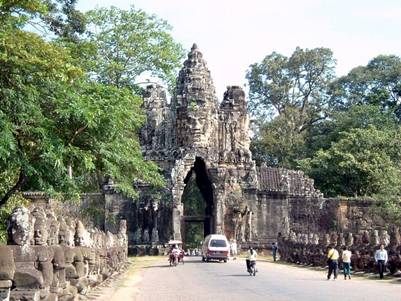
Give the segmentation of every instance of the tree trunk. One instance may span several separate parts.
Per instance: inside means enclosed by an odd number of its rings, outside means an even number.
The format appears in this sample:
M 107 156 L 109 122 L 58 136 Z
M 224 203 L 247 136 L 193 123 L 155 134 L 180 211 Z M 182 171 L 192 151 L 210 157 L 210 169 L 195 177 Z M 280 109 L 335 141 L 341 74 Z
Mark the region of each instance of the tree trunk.
M 15 193 L 19 191 L 24 183 L 26 182 L 27 178 L 23 172 L 21 169 L 18 180 L 14 186 L 10 189 L 7 192 L 0 201 L 0 207 L 4 206 L 9 198 Z

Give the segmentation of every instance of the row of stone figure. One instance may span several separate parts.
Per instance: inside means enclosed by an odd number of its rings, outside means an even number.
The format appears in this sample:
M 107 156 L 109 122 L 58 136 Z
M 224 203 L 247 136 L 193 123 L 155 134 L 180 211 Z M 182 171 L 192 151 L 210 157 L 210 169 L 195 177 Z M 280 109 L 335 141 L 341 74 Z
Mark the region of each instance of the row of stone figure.
M 387 247 L 390 243 L 397 246 L 401 245 L 401 234 L 398 229 L 394 229 L 389 235 L 387 230 L 369 230 L 371 231 L 366 230 L 355 234 L 349 232 L 347 233 L 340 233 L 334 232 L 321 234 L 313 233 L 298 233 L 291 231 L 286 239 L 293 243 L 298 243 L 306 245 L 318 245 L 327 246 L 332 245 L 347 246 L 349 247 L 355 245 L 371 245 L 376 246 L 382 244 Z
M 320 235 L 320 236 L 315 233 L 296 233 L 292 231 L 288 237 L 280 236 L 278 240 L 281 260 L 295 263 L 312 265 L 317 266 L 325 266 L 327 261 L 327 246 L 332 245 L 340 251 L 342 246 L 346 246 L 351 250 L 352 254 L 351 262 L 354 271 L 374 272 L 375 266 L 374 253 L 382 243 L 387 249 L 389 258 L 388 263 L 388 267 L 391 273 L 397 276 L 401 276 L 401 247 L 400 232 L 396 228 L 395 231 L 391 231 L 389 236 L 386 230 L 378 231 L 377 230 L 365 231 L 356 234 L 348 233 L 335 233 Z
M 55 301 L 59 300 L 64 301 L 77 300 L 79 294 L 85 294 L 91 287 L 95 286 L 113 274 L 120 271 L 125 267 L 127 260 L 127 248 L 126 222 L 121 220 L 119 232 L 115 234 L 109 232 L 105 233 L 96 229 L 87 230 L 80 220 L 56 216 L 53 211 L 44 209 L 40 207 L 35 207 L 30 210 L 23 207 L 17 207 L 10 217 L 8 225 L 8 245 L 0 247 L 0 300 L 25 301 Z

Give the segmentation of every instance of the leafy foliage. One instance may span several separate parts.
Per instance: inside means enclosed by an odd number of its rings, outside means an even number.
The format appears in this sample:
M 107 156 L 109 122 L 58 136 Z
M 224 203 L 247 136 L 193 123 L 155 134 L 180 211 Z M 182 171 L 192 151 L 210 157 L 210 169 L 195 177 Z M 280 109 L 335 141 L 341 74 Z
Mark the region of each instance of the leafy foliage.
M 303 157 L 303 155 L 306 131 L 300 132 L 297 129 L 297 122 L 299 115 L 299 111 L 295 109 L 293 110 L 287 109 L 285 113 L 279 115 L 269 122 L 264 124 L 259 131 L 259 135 L 253 138 L 251 145 L 254 159 L 259 163 L 264 162 L 271 166 L 294 167 L 297 165 L 297 160 Z
M 401 90 L 401 58 L 394 55 L 379 55 L 371 60 L 367 66 L 360 66 L 353 69 L 346 75 L 334 81 L 331 85 L 331 101 L 333 106 L 340 110 L 347 109 L 356 104 L 368 104 L 380 106 L 384 110 L 396 112 L 397 116 L 401 121 L 401 110 L 400 106 Z
M 284 114 L 290 110 L 292 111 L 296 109 L 300 112 L 297 121 L 297 131 L 302 131 L 316 122 L 325 117 L 325 111 L 328 100 L 328 84 L 334 77 L 334 72 L 335 62 L 330 49 L 325 48 L 305 49 L 297 48 L 289 58 L 274 52 L 264 58 L 262 62 L 251 65 L 246 76 L 249 83 L 249 108 L 251 113 L 258 117 L 264 118 L 278 114 Z
M 94 40 L 77 39 L 84 29 L 84 21 L 81 14 L 74 9 L 75 1 L 56 0 L 52 1 L 1 1 L 0 7 L 0 171 L 10 179 L 4 182 L 0 195 L 0 206 L 4 205 L 10 197 L 23 189 L 43 190 L 50 194 L 70 198 L 77 198 L 80 191 L 98 191 L 105 176 L 111 176 L 117 183 L 116 189 L 131 197 L 136 195 L 132 182 L 146 182 L 156 186 L 164 185 L 156 164 L 142 159 L 138 137 L 139 130 L 144 120 L 144 115 L 141 108 L 142 101 L 128 84 L 119 84 L 94 76 L 87 67 L 88 58 L 99 50 L 93 44 L 96 35 L 90 35 Z M 131 10 L 132 13 L 142 17 L 142 24 L 152 21 L 152 26 L 143 26 L 134 34 L 141 35 L 147 30 L 156 30 L 148 36 L 155 38 L 153 46 L 164 41 L 161 36 L 179 49 L 167 32 L 167 24 L 142 12 Z M 134 70 L 127 65 L 118 70 L 135 79 L 137 72 L 157 70 L 158 74 L 172 72 L 172 67 L 176 62 L 165 62 L 169 67 L 157 69 L 155 65 L 138 60 Z M 56 43 L 37 34 L 24 30 L 24 26 L 37 20 L 44 20 L 60 37 Z M 160 55 L 150 48 L 141 48 L 144 56 Z M 107 65 L 98 66 L 97 70 L 106 76 Z M 114 30 L 117 24 L 108 24 L 110 31 Z M 169 59 L 167 54 L 160 59 Z M 97 15 L 92 11 L 91 16 Z
M 370 124 L 366 129 L 353 129 L 347 132 L 340 133 L 339 141 L 333 143 L 329 149 L 325 150 L 319 150 L 314 158 L 301 161 L 301 164 L 304 170 L 315 179 L 316 185 L 328 194 L 333 196 L 337 195 L 352 196 L 371 196 L 375 194 L 394 195 L 399 195 L 401 186 L 401 159 L 399 155 L 401 152 L 401 130 L 385 131 L 380 130 Z
M 264 157 L 269 164 L 292 168 L 296 167 L 295 160 L 303 157 L 305 137 L 309 130 L 327 117 L 329 108 L 328 84 L 334 77 L 334 71 L 335 61 L 330 50 L 326 48 L 305 49 L 297 48 L 289 58 L 274 52 L 264 58 L 262 62 L 251 65 L 246 76 L 249 83 L 249 110 L 257 119 L 260 136 L 253 139 L 252 145 L 257 161 Z
M 137 77 L 146 71 L 162 79 L 170 85 L 174 83 L 176 73 L 184 53 L 182 47 L 174 41 L 170 33 L 171 27 L 164 21 L 153 15 L 149 15 L 141 10 L 137 10 L 132 7 L 128 10 L 124 10 L 114 7 L 101 8 L 90 11 L 86 14 L 88 25 L 88 32 L 86 41 L 95 46 L 95 50 L 90 58 L 92 65 L 87 67 L 100 82 L 113 85 L 117 87 L 127 87 L 134 88 Z

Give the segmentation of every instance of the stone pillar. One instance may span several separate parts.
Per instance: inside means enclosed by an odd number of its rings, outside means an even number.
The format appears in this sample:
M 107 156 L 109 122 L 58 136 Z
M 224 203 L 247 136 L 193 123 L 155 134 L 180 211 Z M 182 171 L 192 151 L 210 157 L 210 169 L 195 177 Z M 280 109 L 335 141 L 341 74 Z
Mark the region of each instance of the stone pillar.
M 10 297 L 10 289 L 12 285 L 12 279 L 14 278 L 15 268 L 14 259 L 12 249 L 6 246 L 0 246 L 0 301 L 8 301 Z
M 173 239 L 177 240 L 181 240 L 182 239 L 181 230 L 181 219 L 182 205 L 178 205 L 177 208 L 173 208 L 172 212 L 173 234 Z

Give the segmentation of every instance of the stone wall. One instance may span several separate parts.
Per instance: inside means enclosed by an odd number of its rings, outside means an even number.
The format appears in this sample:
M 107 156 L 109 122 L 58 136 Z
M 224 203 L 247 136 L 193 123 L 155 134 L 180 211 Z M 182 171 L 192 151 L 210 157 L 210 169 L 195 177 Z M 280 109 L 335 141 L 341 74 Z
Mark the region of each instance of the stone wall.
M 86 228 L 82 221 L 68 215 L 68 210 L 59 215 L 55 209 L 50 208 L 43 203 L 39 202 L 29 208 L 17 207 L 10 216 L 8 227 L 8 245 L 0 247 L 0 300 L 25 301 L 36 300 L 60 301 L 77 300 L 79 295 L 84 295 L 93 287 L 97 285 L 113 274 L 123 270 L 127 261 L 127 234 L 126 222 L 122 219 L 118 230 L 115 234 L 101 231 L 96 228 Z

